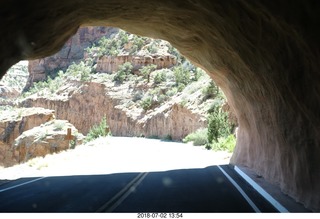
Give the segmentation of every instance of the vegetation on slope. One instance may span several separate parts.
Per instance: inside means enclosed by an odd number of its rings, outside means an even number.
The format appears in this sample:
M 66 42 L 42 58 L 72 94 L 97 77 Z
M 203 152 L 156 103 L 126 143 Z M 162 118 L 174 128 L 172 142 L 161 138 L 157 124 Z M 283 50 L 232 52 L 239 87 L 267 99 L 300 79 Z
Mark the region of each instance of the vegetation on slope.
M 61 71 L 57 72 L 55 78 L 49 78 L 45 81 L 34 83 L 33 87 L 27 92 L 23 93 L 22 97 L 27 97 L 34 94 L 46 97 L 55 96 L 62 87 L 66 86 L 73 81 L 78 81 L 84 83 L 94 80 L 102 82 L 114 82 L 116 87 L 131 82 L 133 89 L 131 104 L 146 111 L 155 109 L 173 98 L 181 98 L 181 104 L 186 106 L 189 104 L 205 106 L 208 119 L 208 127 L 189 134 L 184 138 L 183 142 L 192 142 L 196 145 L 204 145 L 215 150 L 227 150 L 232 151 L 235 143 L 234 130 L 234 125 L 229 123 L 227 113 L 222 110 L 222 106 L 225 102 L 225 98 L 223 94 L 213 81 L 207 76 L 203 70 L 195 66 L 179 54 L 180 53 L 167 42 L 162 40 L 136 36 L 121 30 L 110 38 L 103 37 L 94 45 L 86 49 L 87 55 L 85 59 L 79 63 L 72 63 L 65 72 Z M 156 69 L 155 65 L 150 64 L 139 69 L 139 73 L 133 70 L 133 65 L 129 62 L 125 63 L 119 67 L 118 71 L 109 74 L 101 72 L 96 72 L 96 63 L 98 59 L 103 56 L 134 55 L 152 55 L 159 52 L 165 52 L 176 57 L 177 64 L 170 68 Z M 102 135 L 107 135 L 106 130 L 107 125 L 106 121 L 102 121 L 101 123 L 92 128 L 86 139 L 88 141 Z M 190 97 L 196 93 L 200 93 L 195 100 Z

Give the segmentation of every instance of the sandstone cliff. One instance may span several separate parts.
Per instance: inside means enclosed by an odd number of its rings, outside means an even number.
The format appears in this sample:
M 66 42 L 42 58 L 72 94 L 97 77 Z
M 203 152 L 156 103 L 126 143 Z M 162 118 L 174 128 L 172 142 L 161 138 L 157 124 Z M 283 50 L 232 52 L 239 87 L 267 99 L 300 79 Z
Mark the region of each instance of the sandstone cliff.
M 96 70 L 99 72 L 105 72 L 110 73 L 118 71 L 120 65 L 125 64 L 123 63 L 129 62 L 132 64 L 134 69 L 140 69 L 141 67 L 153 64 L 157 66 L 157 69 L 168 68 L 172 67 L 177 64 L 177 61 L 175 56 L 168 54 L 156 54 L 158 55 L 149 56 L 139 55 L 141 56 L 126 55 L 114 56 L 116 57 L 110 56 L 103 56 L 98 59 L 97 62 Z
M 127 83 L 117 87 L 115 87 L 113 82 L 109 82 L 101 83 L 92 81 L 84 83 L 78 81 L 74 81 L 66 86 L 62 86 L 56 93 L 57 95 L 50 97 L 41 97 L 36 94 L 28 98 L 22 102 L 22 106 L 35 107 L 41 107 L 54 110 L 58 119 L 66 119 L 72 123 L 81 133 L 87 134 L 91 126 L 99 123 L 105 115 L 113 136 L 136 136 L 157 137 L 164 138 L 170 136 L 175 140 L 180 140 L 188 134 L 198 129 L 206 126 L 206 118 L 204 113 L 197 112 L 197 110 L 191 109 L 181 103 L 179 98 L 169 101 L 153 110 L 146 111 L 136 106 L 132 101 L 134 94 L 132 91 L 134 86 L 134 82 Z
M 136 94 L 139 93 L 140 99 L 147 94 L 148 90 L 155 89 L 155 84 L 148 84 L 150 80 L 150 71 L 148 81 L 141 82 L 146 78 L 140 77 L 140 69 L 146 66 L 154 65 L 156 69 L 169 70 L 171 78 L 175 78 L 174 73 L 171 69 L 177 65 L 182 65 L 180 55 L 167 41 L 141 37 L 119 30 L 110 28 L 104 36 L 100 31 L 91 39 L 86 38 L 89 44 L 101 37 L 99 41 L 86 49 L 83 55 L 84 60 L 78 66 L 74 65 L 67 70 L 65 75 L 61 74 L 62 80 L 69 82 L 51 86 L 60 88 L 56 91 L 44 92 L 35 94 L 23 101 L 22 106 L 31 107 L 37 106 L 55 110 L 57 118 L 68 120 L 78 128 L 80 132 L 87 134 L 92 126 L 99 123 L 103 116 L 106 116 L 113 135 L 124 136 L 156 136 L 162 138 L 170 136 L 173 140 L 180 140 L 188 134 L 198 129 L 206 126 L 206 111 L 197 112 L 180 103 L 176 100 L 166 101 L 155 109 L 145 112 L 134 99 Z M 43 59 L 35 60 L 29 63 L 30 75 L 29 79 L 33 81 L 44 80 L 54 66 L 56 70 L 57 63 L 63 59 L 63 65 L 70 63 L 73 57 L 71 52 L 66 55 L 67 48 L 72 51 L 73 43 L 81 44 L 81 37 L 85 31 L 100 30 L 99 26 L 79 30 L 60 52 L 53 56 Z M 132 70 L 126 77 L 136 81 L 128 81 L 124 84 L 116 86 L 112 79 L 122 65 L 128 62 L 132 64 Z M 88 74 L 97 72 L 104 77 L 102 73 L 106 73 L 110 75 L 109 79 L 102 82 L 91 82 L 93 75 L 83 75 L 86 70 Z M 158 72 L 159 79 L 156 83 L 160 83 L 167 80 L 164 72 Z M 181 84 L 184 88 L 185 82 L 170 81 L 177 86 Z M 186 67 L 176 71 L 188 71 L 192 70 Z M 152 96 L 156 99 L 161 98 L 160 93 Z M 190 72 L 185 80 L 188 84 L 190 80 Z M 164 85 L 164 90 L 169 89 L 172 85 Z M 110 33 L 117 32 L 109 37 Z M 76 74 L 82 74 L 79 78 Z M 152 78 L 157 77 L 154 73 Z
M 92 45 L 103 36 L 109 37 L 111 34 L 116 33 L 118 29 L 110 27 L 84 27 L 78 29 L 77 33 L 68 40 L 60 51 L 54 55 L 44 58 L 40 59 L 30 60 L 28 65 L 29 77 L 26 85 L 24 90 L 28 90 L 34 82 L 42 81 L 48 78 L 46 76 L 54 77 L 59 70 L 66 70 L 69 65 L 73 63 L 78 63 L 84 58 L 85 54 L 85 48 L 86 48 Z

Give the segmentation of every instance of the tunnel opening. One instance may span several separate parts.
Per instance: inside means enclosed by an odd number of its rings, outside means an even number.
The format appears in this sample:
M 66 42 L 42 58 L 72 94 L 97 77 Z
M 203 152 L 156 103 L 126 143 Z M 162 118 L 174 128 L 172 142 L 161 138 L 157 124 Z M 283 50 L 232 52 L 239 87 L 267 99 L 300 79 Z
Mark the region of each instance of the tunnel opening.
M 108 135 L 132 137 L 143 137 L 184 142 L 214 150 L 223 150 L 233 153 L 236 139 L 235 131 L 237 124 L 236 118 L 223 93 L 218 87 L 201 68 L 195 66 L 166 41 L 137 36 L 116 28 L 104 27 L 87 27 L 80 29 L 65 45 L 57 54 L 46 58 L 28 61 L 29 78 L 19 97 L 12 99 L 10 103 L 11 107 L 3 106 L 2 113 L 4 127 L 3 135 L 8 136 L 3 139 L 3 156 L 1 162 L 4 166 L 12 166 L 15 162 L 22 163 L 32 158 L 69 148 L 64 142 L 60 148 L 61 139 L 47 140 L 54 138 L 55 134 L 48 132 L 65 130 L 65 135 L 72 135 L 71 139 L 64 138 L 72 148 L 83 142 L 87 143 L 99 137 Z M 17 83 L 22 83 L 16 75 L 4 77 L 3 81 L 7 83 L 13 80 Z M 9 116 L 15 122 L 14 127 L 9 129 L 10 125 Z M 18 63 L 7 72 L 12 72 L 22 64 Z M 31 133 L 29 138 L 25 131 L 39 127 Z M 11 100 L 3 92 L 1 100 Z M 88 32 L 94 34 L 88 38 Z M 65 129 L 73 128 L 67 133 Z M 14 114 L 18 114 L 14 120 Z
M 315 211 L 319 210 L 319 153 L 319 82 L 319 34 L 318 30 L 319 6 L 313 1 L 296 1 L 292 3 L 285 1 L 276 4 L 268 1 L 249 2 L 244 0 L 228 3 L 212 1 L 176 1 L 120 2 L 116 4 L 98 0 L 89 5 L 82 2 L 78 4 L 48 2 L 24 4 L 30 13 L 20 13 L 20 9 L 11 6 L 9 1 L 5 2 L 1 12 L 5 27 L 1 57 L 1 76 L 13 64 L 20 60 L 44 57 L 57 51 L 70 36 L 82 25 L 116 26 L 137 34 L 166 40 L 179 49 L 183 55 L 205 69 L 223 91 L 236 114 L 239 124 L 236 148 L 230 163 L 249 167 L 272 183 L 277 184 L 285 194 Z

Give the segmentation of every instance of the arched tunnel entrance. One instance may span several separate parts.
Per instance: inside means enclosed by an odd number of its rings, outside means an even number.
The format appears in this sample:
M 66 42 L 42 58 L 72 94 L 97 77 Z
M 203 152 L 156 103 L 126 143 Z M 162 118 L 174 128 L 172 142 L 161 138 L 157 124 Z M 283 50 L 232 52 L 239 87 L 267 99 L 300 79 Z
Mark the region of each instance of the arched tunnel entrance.
M 50 55 L 59 50 L 67 39 L 75 33 L 79 26 L 94 25 L 115 26 L 136 34 L 167 40 L 185 56 L 196 64 L 204 68 L 211 77 L 222 89 L 235 112 L 239 123 L 239 129 L 236 148 L 230 163 L 248 167 L 271 182 L 279 185 L 282 191 L 314 211 L 320 211 L 320 166 L 318 157 L 320 153 L 319 138 L 319 126 L 320 122 L 319 107 L 319 35 L 318 28 L 320 8 L 316 1 L 301 1 L 291 2 L 283 0 L 276 3 L 268 1 L 233 1 L 229 2 L 213 1 L 120 1 L 94 0 L 89 3 L 82 1 L 25 1 L 18 7 L 10 0 L 1 2 L 2 35 L 0 61 L 1 77 L 11 65 L 21 60 L 33 59 Z

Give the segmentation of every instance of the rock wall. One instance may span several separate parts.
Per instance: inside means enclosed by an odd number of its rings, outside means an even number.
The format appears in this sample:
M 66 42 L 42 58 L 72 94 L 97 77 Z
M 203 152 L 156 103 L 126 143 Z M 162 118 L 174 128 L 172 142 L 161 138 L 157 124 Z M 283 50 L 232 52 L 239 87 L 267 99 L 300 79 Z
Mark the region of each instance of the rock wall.
M 49 154 L 57 153 L 61 151 L 76 147 L 76 145 L 82 144 L 82 141 L 84 137 L 72 124 L 65 120 L 52 120 L 24 132 L 17 138 L 16 138 L 12 147 L 13 157 L 20 163 L 26 162 L 30 159 L 37 157 L 43 157 Z M 71 130 L 69 138 L 67 136 L 67 129 Z M 70 143 L 72 139 L 73 143 Z
M 29 107 L 41 107 L 54 110 L 57 119 L 62 119 L 70 121 L 82 134 L 87 134 L 92 126 L 100 123 L 101 119 L 105 116 L 113 136 L 144 136 L 149 137 L 154 136 L 162 138 L 169 136 L 174 140 L 180 140 L 190 133 L 195 131 L 200 128 L 206 127 L 206 120 L 205 116 L 188 109 L 174 102 L 169 102 L 162 106 L 151 112 L 146 112 L 142 109 L 136 110 L 129 109 L 123 102 L 124 95 L 117 96 L 111 93 L 114 92 L 104 84 L 93 82 L 88 82 L 84 84 L 80 82 L 75 82 L 72 86 L 76 89 L 70 89 L 69 94 L 59 98 L 52 98 L 52 99 L 37 97 L 32 97 L 25 100 L 21 105 Z M 96 95 L 100 93 L 104 95 Z
M 10 98 L 14 98 L 18 97 L 20 93 L 15 89 L 11 87 L 1 84 L 0 85 L 0 98 L 6 99 Z
M 6 119 L 1 118 L 0 123 L 0 166 L 11 166 L 18 163 L 18 161 L 14 155 L 14 151 L 12 148 L 15 139 L 21 135 L 25 131 L 31 129 L 40 125 L 54 118 L 54 111 L 52 110 L 40 108 L 22 108 L 10 112 L 11 116 L 7 114 Z M 5 115 L 1 115 L 2 118 Z
M 107 37 L 114 33 L 115 33 L 119 30 L 117 28 L 107 27 L 85 27 L 79 28 L 75 35 L 72 36 L 64 45 L 59 52 L 49 57 L 42 58 L 40 59 L 30 60 L 28 65 L 29 77 L 26 86 L 23 90 L 28 90 L 31 85 L 35 82 L 42 81 L 46 79 L 48 75 L 52 77 L 60 70 L 65 71 L 70 64 L 80 62 L 84 58 L 85 54 L 85 48 L 89 47 L 103 36 Z
M 230 1 L 196 0 L 161 0 L 137 1 L 125 0 L 117 1 L 107 0 L 78 1 L 22 1 L 18 8 L 15 1 L 5 0 L 0 2 L 1 34 L 0 70 L 1 76 L 11 66 L 20 60 L 44 57 L 56 53 L 81 25 L 98 25 L 115 26 L 136 34 L 167 40 L 186 57 L 204 68 L 224 92 L 230 105 L 235 111 L 239 124 L 237 144 L 232 160 L 233 164 L 246 166 L 273 183 L 279 185 L 282 191 L 314 211 L 320 211 L 320 113 L 320 61 L 320 34 L 319 30 L 320 7 L 317 1 L 309 0 L 290 1 L 286 0 L 272 1 L 262 0 L 252 1 L 248 0 Z
M 116 72 L 119 68 L 119 66 L 127 62 L 129 62 L 133 65 L 133 69 L 139 69 L 144 66 L 148 65 L 153 64 L 157 66 L 157 69 L 165 68 L 169 68 L 175 65 L 176 65 L 176 58 L 175 56 L 167 55 L 145 56 L 141 56 L 121 55 L 123 56 L 118 56 L 114 57 L 110 56 L 103 56 L 97 60 L 97 65 L 96 69 L 98 72 L 102 72 L 111 73 Z

